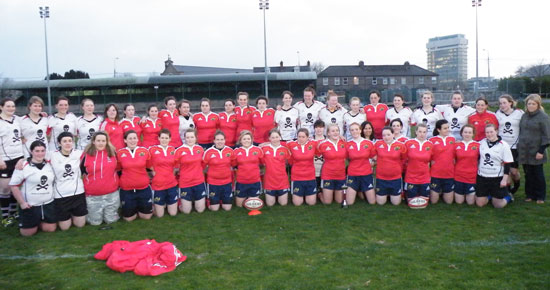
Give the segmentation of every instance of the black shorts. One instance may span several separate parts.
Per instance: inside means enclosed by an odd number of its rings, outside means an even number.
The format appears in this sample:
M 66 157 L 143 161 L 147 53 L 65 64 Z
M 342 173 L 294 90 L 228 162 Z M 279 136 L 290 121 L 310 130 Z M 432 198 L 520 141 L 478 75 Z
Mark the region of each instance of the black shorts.
M 11 178 L 15 169 L 15 165 L 18 164 L 16 163 L 24 157 L 22 156 L 15 159 L 9 160 L 5 160 L 6 166 L 7 166 L 6 169 L 0 170 L 0 178 Z
M 38 226 L 41 222 L 48 223 L 56 223 L 57 221 L 55 213 L 55 209 L 54 202 L 47 203 L 49 204 L 38 206 L 33 206 L 28 209 L 19 209 L 19 227 L 25 229 L 34 228 Z
M 85 194 L 77 194 L 79 195 L 70 196 L 62 198 L 56 199 L 54 201 L 56 216 L 58 221 L 64 221 L 68 220 L 72 217 L 79 217 L 84 216 L 88 214 L 87 208 Z
M 518 153 L 517 149 L 511 149 L 511 151 L 513 158 L 514 161 L 512 162 L 510 167 L 515 169 L 519 168 L 518 157 Z
M 122 205 L 122 213 L 123 217 L 133 217 L 136 213 L 147 214 L 152 214 L 153 198 L 152 191 L 149 185 L 146 188 L 137 190 L 126 190 L 120 189 L 120 198 Z
M 507 187 L 500 187 L 500 182 L 502 181 L 502 177 L 484 177 L 477 174 L 476 183 L 476 193 L 475 193 L 477 197 L 486 197 L 490 195 L 494 198 L 502 199 L 508 195 L 508 191 Z

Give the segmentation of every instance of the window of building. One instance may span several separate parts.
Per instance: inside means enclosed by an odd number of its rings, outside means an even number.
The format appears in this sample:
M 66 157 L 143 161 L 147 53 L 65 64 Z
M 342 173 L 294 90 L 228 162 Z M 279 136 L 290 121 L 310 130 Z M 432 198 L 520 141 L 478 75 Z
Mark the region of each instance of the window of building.
M 419 77 L 418 82 L 420 84 L 424 84 L 424 77 Z
M 358 77 L 354 77 L 353 80 L 353 84 L 355 85 L 359 85 L 359 78 Z
M 433 83 L 437 81 L 437 77 L 433 77 L 431 78 L 432 82 Z
M 378 78 L 374 77 L 372 79 L 372 85 L 377 85 L 377 79 Z
M 328 78 L 324 78 L 323 77 L 322 82 L 324 86 L 328 86 L 329 79 Z
M 342 84 L 344 85 L 348 85 L 348 79 L 349 78 L 345 77 L 343 78 L 342 79 Z
M 395 85 L 396 81 L 394 77 L 391 77 L 390 79 L 390 83 L 391 85 Z
M 383 80 L 383 85 L 387 85 L 388 83 L 388 79 L 386 78 L 381 79 Z
M 401 85 L 406 85 L 406 77 L 402 77 L 401 80 Z
M 339 77 L 335 77 L 334 80 L 334 85 L 340 85 L 340 78 Z

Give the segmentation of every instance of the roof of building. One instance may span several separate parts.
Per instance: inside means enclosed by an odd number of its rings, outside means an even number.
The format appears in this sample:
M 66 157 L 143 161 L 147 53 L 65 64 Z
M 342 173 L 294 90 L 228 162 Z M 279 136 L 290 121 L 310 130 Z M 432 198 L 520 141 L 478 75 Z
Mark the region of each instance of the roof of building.
M 415 65 L 412 65 L 407 62 L 402 65 L 363 65 L 361 61 L 358 65 L 351 65 L 329 66 L 318 75 L 320 77 L 339 77 L 344 76 L 355 77 L 368 76 L 372 77 L 393 76 L 439 76 L 437 74 Z
M 182 72 L 187 75 L 193 75 L 214 74 L 218 74 L 239 73 L 250 73 L 254 71 L 250 69 L 229 68 L 217 67 L 192 66 L 182 65 L 172 65 L 178 72 Z

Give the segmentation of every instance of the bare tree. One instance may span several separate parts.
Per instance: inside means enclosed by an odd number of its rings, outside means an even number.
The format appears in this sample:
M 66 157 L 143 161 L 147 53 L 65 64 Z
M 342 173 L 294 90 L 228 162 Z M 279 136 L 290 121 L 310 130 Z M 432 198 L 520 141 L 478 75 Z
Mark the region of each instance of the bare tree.
M 318 74 L 320 74 L 325 68 L 324 64 L 321 62 L 313 62 L 311 65 L 311 69 Z
M 539 86 L 539 94 L 543 93 L 542 92 L 542 85 L 543 77 L 548 74 L 550 74 L 550 64 L 546 64 L 544 63 L 544 59 L 541 59 L 537 64 L 529 66 L 525 71 L 525 75 L 535 80 L 535 81 L 538 80 Z

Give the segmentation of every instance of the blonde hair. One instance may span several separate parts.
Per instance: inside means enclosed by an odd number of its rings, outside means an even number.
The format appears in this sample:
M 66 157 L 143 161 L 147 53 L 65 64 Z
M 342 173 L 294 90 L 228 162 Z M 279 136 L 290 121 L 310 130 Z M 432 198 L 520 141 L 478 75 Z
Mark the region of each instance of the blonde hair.
M 332 127 L 336 127 L 338 130 L 339 132 L 340 130 L 340 129 L 338 125 L 339 124 L 329 123 L 326 128 L 326 132 L 329 132 Z
M 505 99 L 512 104 L 511 107 L 514 108 L 516 107 L 517 103 L 513 98 L 511 95 L 507 94 L 504 94 L 500 96 L 499 99 Z
M 250 136 L 252 143 L 253 141 L 253 135 L 251 131 L 247 130 L 243 130 L 243 132 L 242 130 L 238 139 L 238 144 L 242 145 L 242 141 L 241 143 L 243 137 L 247 135 Z
M 537 103 L 539 110 L 544 111 L 544 109 L 542 105 L 542 101 L 540 95 L 536 94 L 529 94 L 525 99 L 525 105 L 527 106 L 528 101 L 532 101 L 536 103 Z
M 31 105 L 37 103 L 44 107 L 44 101 L 38 96 L 33 96 L 29 99 L 27 108 L 30 109 Z

